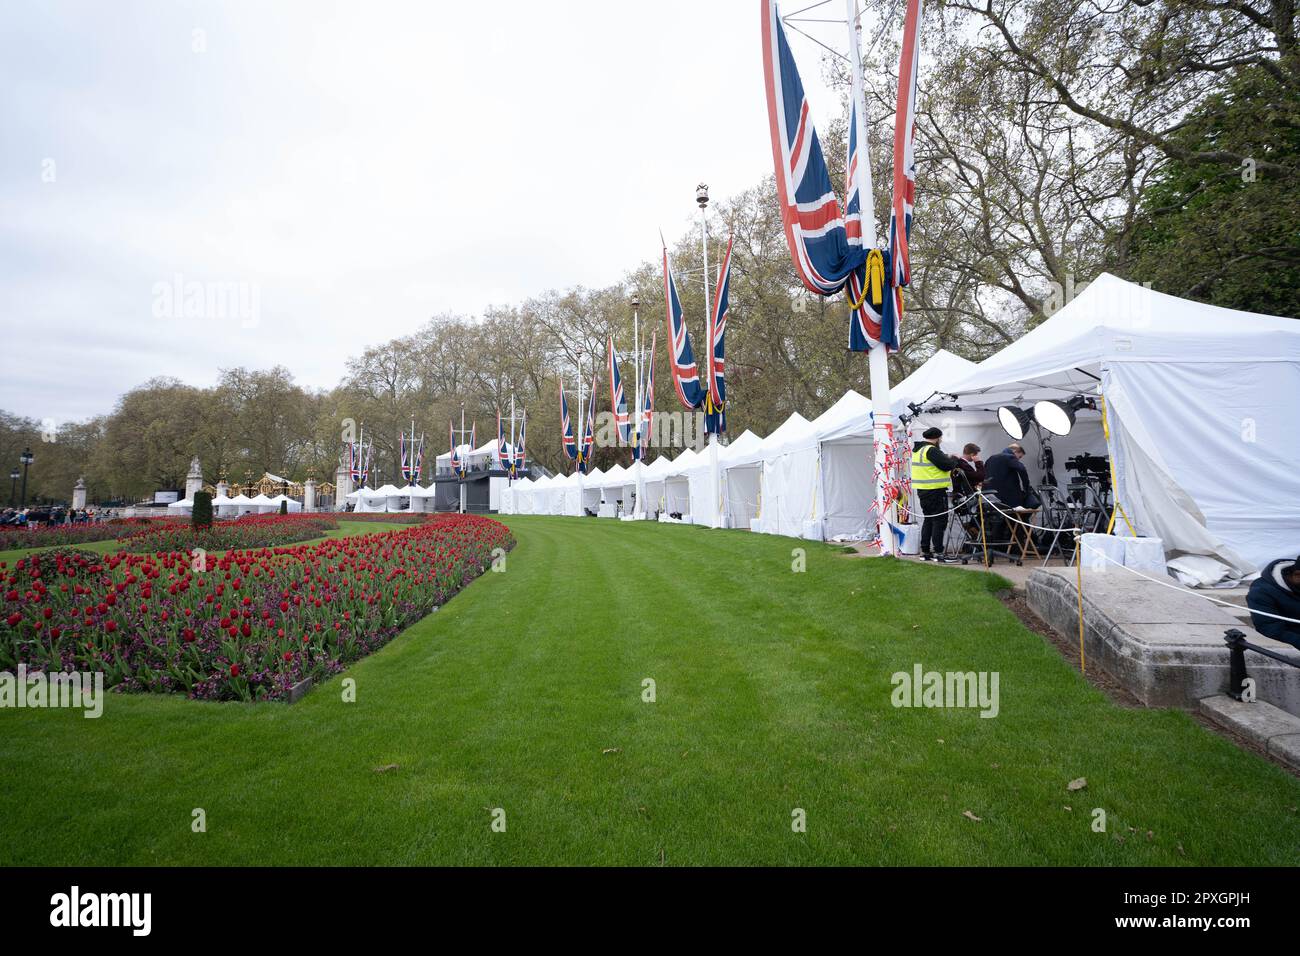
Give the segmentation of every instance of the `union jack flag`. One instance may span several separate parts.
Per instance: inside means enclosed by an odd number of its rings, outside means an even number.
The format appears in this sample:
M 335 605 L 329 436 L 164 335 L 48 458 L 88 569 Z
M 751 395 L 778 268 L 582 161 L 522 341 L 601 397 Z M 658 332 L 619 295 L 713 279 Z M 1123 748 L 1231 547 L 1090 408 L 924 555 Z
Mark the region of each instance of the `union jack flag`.
M 579 467 L 584 475 L 588 472 L 594 448 L 594 397 L 598 382 L 598 376 L 593 370 L 593 375 L 590 394 L 591 398 L 588 404 L 583 432 L 581 453 L 579 461 Z
M 507 447 L 504 438 L 504 433 L 501 413 L 499 408 L 497 415 L 498 423 L 497 452 L 496 452 L 501 469 L 507 469 L 511 468 L 512 452 Z
M 654 389 L 654 364 L 657 340 L 657 333 L 652 333 L 652 338 L 646 374 L 646 383 L 640 417 L 638 443 L 640 450 L 640 457 L 644 457 L 649 445 L 653 421 Z
M 354 484 L 358 481 L 360 475 L 357 457 L 357 447 L 355 442 L 348 442 L 345 447 L 346 465 L 350 480 Z
M 454 423 L 449 420 L 450 457 L 450 464 L 453 472 L 459 474 L 462 472 L 462 462 L 460 457 L 455 439 Z
M 706 405 L 706 431 L 710 434 L 720 434 L 726 431 L 725 404 L 726 399 L 725 378 L 725 335 L 729 306 L 729 287 L 734 236 L 728 243 L 715 293 L 713 311 L 709 319 L 709 349 L 707 355 L 707 377 L 708 393 Z
M 870 166 L 866 161 L 859 163 L 859 145 L 856 96 L 851 109 L 846 162 L 846 192 L 849 198 L 846 208 L 847 227 L 850 241 L 865 245 L 866 257 L 861 268 L 850 271 L 846 288 L 850 309 L 850 334 L 849 349 L 853 351 L 868 351 L 881 342 L 887 287 L 883 253 L 875 247 L 875 225 L 870 218 L 864 219 L 861 212 L 861 195 L 873 196 Z
M 626 444 L 630 441 L 631 427 L 626 398 L 623 388 L 617 360 L 611 336 L 607 340 L 607 362 L 609 377 L 611 400 L 611 409 L 614 415 L 621 445 Z
M 409 480 L 417 485 L 422 475 L 424 455 L 424 435 L 422 432 L 415 455 L 414 464 L 412 470 L 413 477 Z
M 518 472 L 523 472 L 525 465 L 525 441 L 526 419 L 526 408 L 522 418 L 518 438 L 518 445 L 513 449 L 514 453 L 514 470 Z
M 762 33 L 765 82 L 777 189 L 787 241 L 798 277 L 810 291 L 825 297 L 840 291 L 853 270 L 861 268 L 865 259 L 860 216 L 850 223 L 842 214 L 809 111 L 809 105 L 775 0 L 762 0 Z
M 578 450 L 576 445 L 566 397 L 564 391 L 563 385 L 561 381 L 560 392 L 562 442 L 563 451 L 570 460 L 578 458 Z
M 665 246 L 663 253 L 663 261 L 667 327 L 670 345 L 669 363 L 674 387 L 680 401 L 688 409 L 697 409 L 703 405 L 705 394 L 701 385 L 688 331 L 685 325 L 683 311 Z

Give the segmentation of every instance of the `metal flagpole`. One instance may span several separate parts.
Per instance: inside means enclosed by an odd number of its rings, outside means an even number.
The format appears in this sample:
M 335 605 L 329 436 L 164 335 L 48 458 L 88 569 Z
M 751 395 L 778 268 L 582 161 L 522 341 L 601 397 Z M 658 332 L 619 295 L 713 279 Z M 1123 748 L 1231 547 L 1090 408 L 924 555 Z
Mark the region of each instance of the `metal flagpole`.
M 893 441 L 893 425 L 890 404 L 887 348 L 881 342 L 868 352 L 870 395 L 872 404 L 874 469 L 879 478 L 875 483 L 875 508 L 878 525 L 879 547 L 882 555 L 895 555 L 891 525 L 896 519 L 896 505 L 886 506 L 886 464 Z M 860 27 L 856 0 L 845 0 L 848 29 L 853 101 L 859 152 L 855 173 L 857 179 L 863 249 L 871 249 L 877 246 L 869 147 L 862 83 L 862 61 L 859 46 Z
M 459 513 L 463 514 L 467 512 L 467 487 L 463 476 L 468 474 L 468 451 L 462 455 L 462 474 L 459 478 L 458 499 Z M 465 431 L 464 427 L 465 415 L 465 409 L 464 402 L 461 402 L 461 426 L 459 442 L 463 448 Z
M 703 255 L 703 274 L 706 340 L 706 370 L 711 366 L 713 351 L 713 343 L 708 333 L 711 323 L 707 245 L 707 207 L 709 200 L 707 184 L 698 184 L 697 189 L 696 200 L 700 207 L 701 223 L 701 235 Z M 712 513 L 707 516 L 709 527 L 718 527 L 717 500 L 720 493 L 720 472 L 718 454 L 719 439 L 717 432 L 709 434 L 709 456 L 710 478 L 714 494 L 710 495 L 710 509 Z M 706 395 L 705 403 L 708 407 L 709 382 L 707 372 L 704 383 Z
M 644 402 L 643 363 L 640 346 L 639 333 L 639 297 L 633 293 L 632 304 L 634 312 L 634 335 L 636 378 L 636 401 L 633 420 L 636 424 L 633 434 L 635 445 L 634 458 L 637 471 L 636 480 L 636 504 L 633 510 L 633 518 L 643 517 L 647 514 L 644 505 L 645 495 L 644 470 L 645 472 L 644 450 L 645 444 L 642 440 L 642 429 L 647 426 L 642 419 L 642 410 Z
M 514 464 L 516 435 L 515 434 L 515 395 L 512 388 L 511 397 L 510 430 L 510 454 L 507 478 L 509 487 L 512 483 L 515 468 Z M 499 456 L 503 449 L 498 449 Z

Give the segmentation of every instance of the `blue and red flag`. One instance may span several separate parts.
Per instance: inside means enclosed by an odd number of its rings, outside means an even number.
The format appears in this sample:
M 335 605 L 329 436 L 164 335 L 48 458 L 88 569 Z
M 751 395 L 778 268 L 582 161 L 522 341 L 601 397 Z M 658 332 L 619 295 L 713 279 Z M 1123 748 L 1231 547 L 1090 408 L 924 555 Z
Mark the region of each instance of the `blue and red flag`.
M 499 408 L 497 415 L 498 421 L 498 425 L 497 448 L 496 453 L 500 467 L 507 470 L 510 468 L 512 456 L 510 451 L 508 451 L 504 439 L 504 435 L 501 412 Z
M 611 335 L 607 340 L 607 362 L 611 399 L 611 406 L 618 432 L 620 444 L 626 444 L 630 441 L 631 427 L 626 398 L 622 384 L 621 377 Z
M 688 409 L 698 409 L 704 404 L 705 394 L 700 382 L 689 334 L 685 325 L 683 311 L 665 246 L 663 253 L 664 285 L 665 293 L 667 328 L 669 339 L 669 364 L 675 390 L 681 403 Z
M 874 223 L 863 219 L 861 211 L 861 195 L 872 195 L 870 166 L 864 157 L 860 163 L 856 97 L 851 109 L 848 139 L 846 169 L 846 193 L 850 197 L 846 207 L 847 226 L 851 242 L 862 243 L 864 236 L 872 241 L 864 245 L 866 257 L 862 267 L 851 271 L 845 288 L 850 308 L 850 350 L 866 352 L 881 342 L 888 287 L 884 255 L 879 249 L 871 247 L 875 234 Z M 892 342 L 886 341 L 887 347 L 897 347 L 896 336 Z
M 413 465 L 411 470 L 413 475 L 408 481 L 417 485 L 422 475 L 424 455 L 424 434 L 422 434 L 415 452 Z M 414 440 L 412 436 L 412 442 L 414 445 Z
M 810 115 L 809 105 L 775 0 L 762 0 L 762 37 L 766 93 L 777 190 L 786 237 L 797 275 L 809 290 L 824 297 L 842 290 L 851 272 L 862 267 L 866 255 L 862 245 L 860 217 L 851 236 L 834 191 L 819 140 Z
M 593 375 L 590 394 L 591 398 L 588 404 L 581 443 L 581 449 L 579 461 L 580 469 L 584 475 L 589 471 L 590 464 L 594 449 L 594 408 L 595 404 L 594 397 L 598 382 L 598 376 L 593 370 Z
M 525 408 L 521 422 L 517 446 L 513 449 L 514 455 L 514 469 L 515 473 L 524 471 L 525 461 L 525 441 L 526 419 L 526 410 Z
M 725 376 L 725 335 L 729 306 L 729 287 L 734 236 L 728 243 L 715 292 L 713 311 L 709 318 L 708 335 L 709 348 L 707 356 L 706 434 L 720 434 L 726 431 L 725 403 L 726 399 Z
M 571 419 L 563 386 L 561 381 L 560 389 L 562 444 L 565 455 L 572 460 L 578 458 L 578 449 L 575 442 Z
M 654 392 L 654 365 L 657 340 L 657 332 L 652 332 L 652 339 L 646 371 L 646 381 L 643 393 L 644 397 L 639 413 L 638 436 L 638 460 L 642 459 L 648 450 L 653 422 Z
M 451 454 L 450 464 L 453 472 L 459 475 L 463 474 L 463 462 L 459 453 L 455 438 L 454 422 L 449 421 L 450 456 Z

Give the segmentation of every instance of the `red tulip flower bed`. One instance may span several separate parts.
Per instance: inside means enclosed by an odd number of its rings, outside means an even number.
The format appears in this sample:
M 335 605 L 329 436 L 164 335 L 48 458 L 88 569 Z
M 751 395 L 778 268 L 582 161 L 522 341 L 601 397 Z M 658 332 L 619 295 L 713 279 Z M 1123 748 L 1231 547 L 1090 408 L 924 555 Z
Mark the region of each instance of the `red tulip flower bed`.
M 132 519 L 128 522 L 104 522 L 70 525 L 65 524 L 24 527 L 7 526 L 0 529 L 0 551 L 29 548 L 73 545 L 122 538 L 135 534 L 141 529 L 156 523 L 156 519 Z
M 124 550 L 139 553 L 203 550 L 209 552 L 283 546 L 321 536 L 327 530 L 336 529 L 339 525 L 333 516 L 325 514 L 295 514 L 289 515 L 268 514 L 264 515 L 248 515 L 235 519 L 217 519 L 210 528 L 195 532 L 189 520 L 182 519 L 159 522 L 126 538 L 122 546 Z
M 306 678 L 322 679 L 388 643 L 398 632 L 433 611 L 490 565 L 494 548 L 510 549 L 515 544 L 505 525 L 481 516 L 446 514 L 410 528 L 282 548 L 232 551 L 208 562 L 206 572 L 192 568 L 188 550 L 149 554 L 120 553 L 104 556 L 74 549 L 55 549 L 18 560 L 11 569 L 0 561 L 0 670 L 13 670 L 22 662 L 31 671 L 103 671 L 106 685 L 122 691 L 173 692 L 210 700 L 270 700 L 287 698 L 289 689 Z

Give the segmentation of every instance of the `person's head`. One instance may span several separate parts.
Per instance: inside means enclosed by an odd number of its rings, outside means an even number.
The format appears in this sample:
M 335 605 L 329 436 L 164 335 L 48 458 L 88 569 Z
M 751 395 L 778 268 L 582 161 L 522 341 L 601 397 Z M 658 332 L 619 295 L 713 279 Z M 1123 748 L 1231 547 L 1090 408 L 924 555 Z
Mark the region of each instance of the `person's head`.
M 968 458 L 972 458 L 980 453 L 980 446 L 974 443 L 967 443 L 963 449 L 963 455 Z
M 1289 567 L 1282 570 L 1282 575 L 1289 588 L 1295 591 L 1300 591 L 1300 556 Z
M 922 434 L 922 438 L 926 441 L 937 445 L 942 437 L 942 430 L 937 427 L 929 427 Z
M 1008 450 L 1018 459 L 1023 459 L 1025 452 L 1023 446 L 1017 443 L 1013 443 L 1008 446 Z

